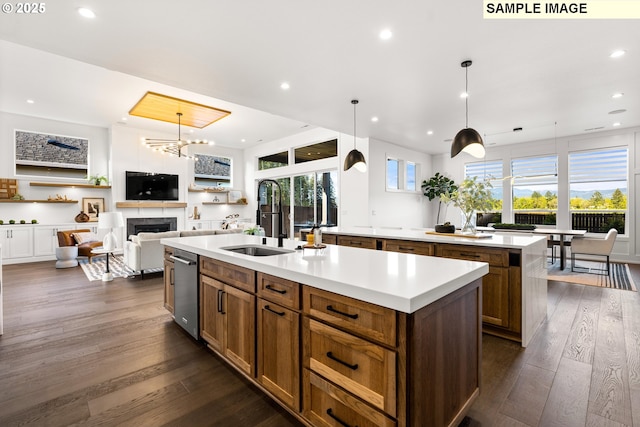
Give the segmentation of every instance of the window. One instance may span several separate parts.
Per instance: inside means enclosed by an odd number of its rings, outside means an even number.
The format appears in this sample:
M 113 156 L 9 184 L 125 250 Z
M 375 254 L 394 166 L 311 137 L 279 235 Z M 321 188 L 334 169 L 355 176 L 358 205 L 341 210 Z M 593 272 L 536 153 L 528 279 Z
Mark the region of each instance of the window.
M 318 143 L 294 149 L 294 160 L 296 164 L 310 161 L 323 159 L 337 156 L 337 138 L 332 140 Z
M 417 185 L 419 170 L 419 166 L 416 162 L 407 161 L 390 157 L 387 157 L 386 166 L 386 190 L 413 192 L 417 191 Z
M 476 226 L 486 226 L 490 223 L 497 223 L 502 222 L 503 182 L 503 163 L 501 159 L 497 161 L 489 161 L 465 164 L 465 179 L 476 177 L 479 181 L 488 180 L 492 187 L 491 192 L 492 196 L 495 201 L 494 207 L 491 212 L 477 212 Z
M 232 161 L 230 158 L 198 154 L 197 159 L 194 163 L 194 180 L 197 185 L 214 186 L 231 187 L 231 177 Z
M 621 235 L 625 233 L 625 219 L 627 208 L 628 184 L 628 148 L 622 147 L 601 150 L 573 152 L 569 153 L 569 181 L 571 221 L 573 229 L 585 229 L 589 232 L 605 233 L 611 228 L 616 228 Z
M 284 166 L 288 166 L 288 151 L 285 151 L 261 157 L 258 160 L 258 170 L 265 170 Z
M 15 130 L 15 155 L 16 175 L 37 176 L 64 178 L 87 179 L 88 175 L 89 140 L 81 138 Z
M 558 206 L 557 193 L 558 185 L 557 172 L 558 156 L 535 157 L 518 159 L 513 159 L 511 163 L 513 207 L 515 222 L 522 224 L 534 224 L 555 225 Z

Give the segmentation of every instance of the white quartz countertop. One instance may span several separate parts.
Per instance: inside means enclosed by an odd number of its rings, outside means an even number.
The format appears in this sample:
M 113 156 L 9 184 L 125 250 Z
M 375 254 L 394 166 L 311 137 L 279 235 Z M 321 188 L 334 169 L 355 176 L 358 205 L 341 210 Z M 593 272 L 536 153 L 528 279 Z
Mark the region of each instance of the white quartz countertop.
M 260 245 L 262 238 L 258 236 L 232 234 L 228 235 L 197 236 L 162 239 L 161 244 L 294 281 L 307 285 L 407 313 L 411 313 L 443 297 L 488 273 L 488 264 L 476 262 L 330 245 L 321 252 L 307 249 L 280 255 L 257 257 L 232 252 L 221 248 L 249 244 Z M 299 245 L 298 241 L 285 240 L 285 248 L 293 249 Z M 277 247 L 277 239 L 267 238 L 267 247 Z
M 427 231 L 433 232 L 433 229 L 376 228 L 360 227 L 331 227 L 329 228 L 322 228 L 322 232 L 328 234 L 336 234 L 356 236 L 378 238 L 406 240 L 440 243 L 461 244 L 477 246 L 502 248 L 521 249 L 540 241 L 541 240 L 547 240 L 545 236 L 535 236 L 526 232 L 518 233 L 508 232 L 502 233 L 498 232 L 490 233 L 485 233 L 491 237 L 481 238 L 470 238 L 442 235 L 426 234 Z

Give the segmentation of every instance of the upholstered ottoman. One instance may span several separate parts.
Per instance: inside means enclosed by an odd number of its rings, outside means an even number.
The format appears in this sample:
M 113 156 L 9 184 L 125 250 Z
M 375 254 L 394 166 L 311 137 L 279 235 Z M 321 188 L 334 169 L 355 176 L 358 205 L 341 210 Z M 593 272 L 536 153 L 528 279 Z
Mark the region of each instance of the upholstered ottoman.
M 56 247 L 56 256 L 57 260 L 56 264 L 56 268 L 67 268 L 74 267 L 78 266 L 77 255 L 78 257 L 78 250 L 77 246 L 66 246 L 62 247 Z

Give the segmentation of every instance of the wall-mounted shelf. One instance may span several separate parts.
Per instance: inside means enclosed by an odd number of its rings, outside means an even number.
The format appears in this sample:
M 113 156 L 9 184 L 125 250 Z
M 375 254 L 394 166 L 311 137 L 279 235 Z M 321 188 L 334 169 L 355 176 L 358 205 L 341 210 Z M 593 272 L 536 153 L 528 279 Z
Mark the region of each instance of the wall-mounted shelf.
M 152 201 L 139 201 L 141 202 L 133 201 L 127 201 L 125 202 L 116 202 L 116 207 L 119 208 L 183 208 L 187 207 L 187 202 L 174 202 Z
M 249 203 L 238 203 L 220 202 L 202 202 L 203 205 L 246 205 Z
M 79 202 L 76 200 L 26 200 L 0 199 L 0 203 L 59 203 L 76 204 Z
M 228 190 L 222 190 L 224 191 L 217 190 L 199 189 L 192 189 L 190 188 L 189 187 L 188 192 L 195 192 L 214 193 L 220 193 L 225 194 L 229 192 Z
M 41 182 L 30 182 L 30 186 L 49 187 L 57 187 L 80 188 L 103 189 L 111 189 L 111 185 L 101 185 L 99 186 L 91 184 L 77 184 L 63 183 Z

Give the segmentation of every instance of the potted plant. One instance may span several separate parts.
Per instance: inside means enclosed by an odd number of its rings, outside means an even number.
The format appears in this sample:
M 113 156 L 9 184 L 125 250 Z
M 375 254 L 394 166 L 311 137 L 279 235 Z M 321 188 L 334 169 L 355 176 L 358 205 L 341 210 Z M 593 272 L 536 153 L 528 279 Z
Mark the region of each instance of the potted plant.
M 443 202 L 446 204 L 449 202 L 444 202 L 442 196 L 446 194 L 450 194 L 459 188 L 458 187 L 453 180 L 437 172 L 428 181 L 424 180 L 421 186 L 424 196 L 428 197 L 429 201 L 431 201 L 437 197 L 439 199 L 437 219 L 437 224 L 440 224 L 439 218 L 442 204 Z
M 88 179 L 90 182 L 97 186 L 100 186 L 102 182 L 108 183 L 108 179 L 105 176 L 101 175 L 93 175 L 88 178 Z
M 464 224 L 462 228 L 462 233 L 474 234 L 476 230 L 473 218 L 477 211 L 487 211 L 492 209 L 495 202 L 491 194 L 491 190 L 492 186 L 489 181 L 478 181 L 476 177 L 465 179 L 456 190 L 449 194 L 443 194 L 440 199 L 446 203 L 451 203 L 462 211 L 464 218 Z

